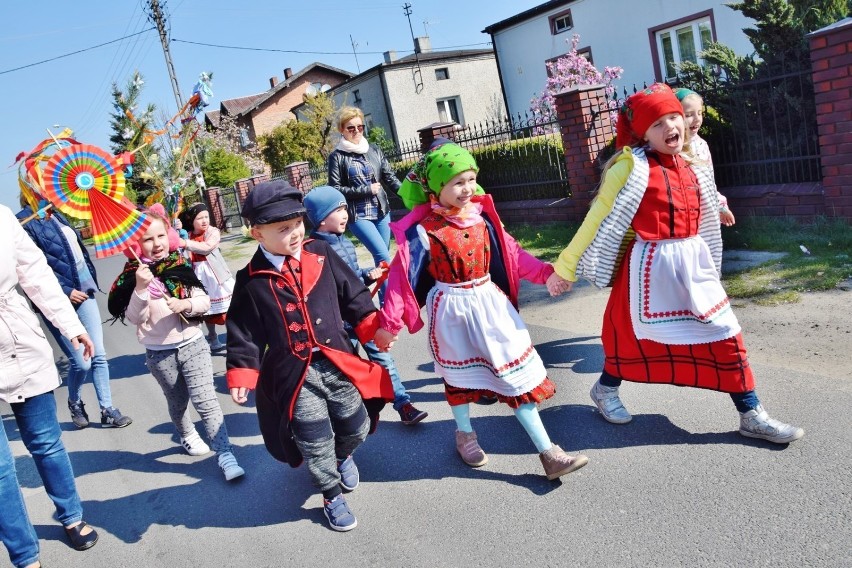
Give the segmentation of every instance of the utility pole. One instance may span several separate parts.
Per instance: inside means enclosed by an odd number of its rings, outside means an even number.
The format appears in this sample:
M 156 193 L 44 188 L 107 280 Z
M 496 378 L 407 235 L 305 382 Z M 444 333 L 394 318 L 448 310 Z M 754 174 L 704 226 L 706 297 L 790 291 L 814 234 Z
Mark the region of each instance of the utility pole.
M 169 39 L 165 16 L 163 13 L 160 0 L 149 0 L 149 10 L 148 19 L 156 25 L 160 39 L 171 84 L 177 105 L 178 110 L 182 109 L 184 104 L 169 48 Z M 190 159 L 197 176 L 201 181 L 201 187 L 198 188 L 199 194 L 203 197 L 202 187 L 206 187 L 200 167 L 200 161 L 197 155 L 194 143 L 190 141 Z
M 415 93 L 419 94 L 424 88 L 419 58 L 419 53 L 416 45 L 414 51 L 416 65 L 412 70 L 413 79 L 415 86 Z M 416 43 L 410 16 L 412 13 L 412 7 L 410 3 L 407 2 L 403 5 L 404 13 L 407 17 L 408 21 L 413 44 L 416 44 Z

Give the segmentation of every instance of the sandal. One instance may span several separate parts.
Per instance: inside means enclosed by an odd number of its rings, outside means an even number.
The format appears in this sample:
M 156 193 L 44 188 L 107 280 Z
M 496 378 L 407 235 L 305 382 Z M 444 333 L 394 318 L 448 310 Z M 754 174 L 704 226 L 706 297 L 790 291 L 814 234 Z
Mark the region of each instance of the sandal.
M 85 527 L 89 526 L 85 521 L 81 521 L 80 523 L 72 527 L 65 527 L 65 531 L 70 541 L 72 546 L 75 550 L 82 551 L 86 550 L 94 546 L 98 540 L 98 535 L 94 528 L 91 528 L 91 532 L 85 534 L 81 534 Z

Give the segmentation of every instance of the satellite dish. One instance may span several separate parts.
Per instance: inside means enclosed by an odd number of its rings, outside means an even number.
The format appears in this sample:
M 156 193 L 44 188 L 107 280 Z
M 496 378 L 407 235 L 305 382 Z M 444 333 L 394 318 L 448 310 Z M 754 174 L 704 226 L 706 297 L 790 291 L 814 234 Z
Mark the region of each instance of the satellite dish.
M 308 86 L 305 91 L 305 95 L 309 96 L 313 96 L 317 95 L 320 91 L 319 90 L 318 84 L 314 83 Z
M 329 91 L 332 87 L 328 84 L 323 84 L 320 88 L 320 92 L 325 92 Z

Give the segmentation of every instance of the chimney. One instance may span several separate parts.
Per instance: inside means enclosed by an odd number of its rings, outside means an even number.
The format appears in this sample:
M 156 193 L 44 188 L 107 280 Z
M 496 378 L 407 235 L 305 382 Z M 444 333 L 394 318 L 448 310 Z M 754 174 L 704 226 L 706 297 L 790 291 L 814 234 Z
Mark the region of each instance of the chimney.
M 390 50 L 392 51 L 387 51 L 383 53 L 384 58 L 384 62 L 388 64 L 395 62 L 397 59 L 396 51 L 394 50 Z
M 275 88 L 275 87 L 278 83 L 278 81 L 277 76 L 273 76 L 269 78 L 270 89 L 271 88 Z
M 288 67 L 284 69 L 284 79 L 285 81 L 290 78 L 291 78 L 293 74 L 292 69 Z
M 421 37 L 415 37 L 415 53 L 428 53 L 432 51 L 430 38 L 426 36 Z

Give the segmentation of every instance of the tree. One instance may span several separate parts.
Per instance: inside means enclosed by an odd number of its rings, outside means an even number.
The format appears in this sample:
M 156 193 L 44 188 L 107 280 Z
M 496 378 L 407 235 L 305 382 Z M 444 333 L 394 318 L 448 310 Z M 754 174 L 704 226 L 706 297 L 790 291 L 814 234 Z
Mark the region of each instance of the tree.
M 261 154 L 264 160 L 271 168 L 273 172 L 281 172 L 287 164 L 299 161 L 307 161 L 315 165 L 323 163 L 333 149 L 331 135 L 335 110 L 333 100 L 325 93 L 320 93 L 314 96 L 306 96 L 306 109 L 304 113 L 304 121 L 291 120 L 278 125 L 268 134 L 260 137 Z
M 132 173 L 127 177 L 125 193 L 131 201 L 143 199 L 155 191 L 157 187 L 142 175 L 157 164 L 155 148 L 150 144 L 145 145 L 146 133 L 151 131 L 156 107 L 149 103 L 142 114 L 138 112 L 140 96 L 144 82 L 142 75 L 137 70 L 122 91 L 115 82 L 112 86 L 113 110 L 110 121 L 112 132 L 110 139 L 112 151 L 116 154 L 139 149 L 135 154 L 136 163 L 132 169 Z
M 214 147 L 205 153 L 201 168 L 207 185 L 211 187 L 229 187 L 233 185 L 235 181 L 250 176 L 251 172 L 245 161 L 240 155 L 232 153 L 222 148 Z
M 569 52 L 561 57 L 555 62 L 547 63 L 548 76 L 543 93 L 532 99 L 530 109 L 534 119 L 553 117 L 554 109 L 554 94 L 579 85 L 592 85 L 603 84 L 608 95 L 613 96 L 615 89 L 611 82 L 620 78 L 623 73 L 623 67 L 605 67 L 603 72 L 599 71 L 589 60 L 577 51 L 580 38 L 579 34 L 574 34 L 570 40 L 566 40 L 571 46 Z
M 380 148 L 385 155 L 392 155 L 396 153 L 396 147 L 392 139 L 388 138 L 383 127 L 375 126 L 370 128 L 366 137 L 369 143 Z
M 197 140 L 202 162 L 206 161 L 206 153 L 215 148 L 240 156 L 252 173 L 262 173 L 267 167 L 260 152 L 259 145 L 251 141 L 245 128 L 238 123 L 234 117 L 228 115 L 220 116 L 218 125 L 215 129 L 205 130 L 199 133 Z

